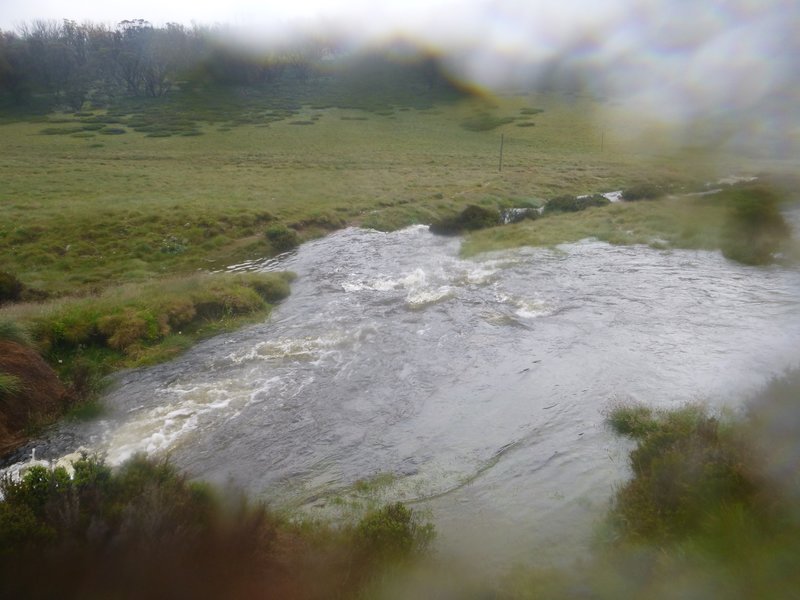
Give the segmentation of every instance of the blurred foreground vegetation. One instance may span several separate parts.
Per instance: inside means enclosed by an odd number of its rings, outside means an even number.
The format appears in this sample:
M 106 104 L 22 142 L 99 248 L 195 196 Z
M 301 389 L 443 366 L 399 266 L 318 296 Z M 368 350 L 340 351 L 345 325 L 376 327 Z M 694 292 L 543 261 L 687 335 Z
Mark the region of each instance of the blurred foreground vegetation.
M 223 496 L 205 484 L 190 481 L 167 463 L 137 456 L 113 470 L 96 457 L 84 456 L 69 467 L 32 466 L 18 482 L 6 477 L 0 484 L 0 595 L 6 598 L 342 598 L 359 597 L 362 589 L 387 569 L 397 569 L 424 555 L 435 533 L 432 526 L 421 521 L 413 511 L 398 503 L 368 512 L 358 522 L 336 528 L 318 523 L 293 524 L 260 504 L 249 503 L 244 497 Z

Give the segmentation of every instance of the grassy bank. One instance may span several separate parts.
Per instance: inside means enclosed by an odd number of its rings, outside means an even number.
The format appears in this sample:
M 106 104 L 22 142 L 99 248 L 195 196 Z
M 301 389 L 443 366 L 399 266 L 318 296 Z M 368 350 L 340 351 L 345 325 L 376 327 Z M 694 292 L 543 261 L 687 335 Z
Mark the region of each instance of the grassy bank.
M 777 188 L 762 184 L 750 184 L 731 187 L 710 195 L 663 196 L 659 199 L 616 203 L 605 206 L 592 207 L 576 212 L 548 212 L 540 219 L 524 221 L 504 227 L 471 232 L 466 238 L 462 250 L 465 255 L 523 246 L 550 246 L 591 237 L 614 244 L 643 244 L 658 248 L 673 248 L 721 250 L 732 259 L 751 264 L 763 264 L 771 261 L 773 253 L 796 259 L 800 257 L 796 241 L 791 241 L 790 229 L 780 214 L 780 206 L 787 198 Z
M 64 393 L 59 393 L 60 406 L 52 407 L 52 394 L 39 393 L 41 387 L 54 385 L 42 370 L 28 374 L 26 379 L 0 371 L 0 422 L 20 412 L 20 405 L 30 417 L 22 423 L 18 417 L 0 436 L 0 447 L 5 452 L 24 442 L 24 438 L 51 423 L 70 408 L 75 416 L 95 414 L 97 407 L 94 403 L 104 376 L 120 368 L 141 366 L 169 360 L 199 340 L 219 332 L 230 330 L 266 316 L 273 305 L 288 296 L 291 273 L 250 273 L 245 274 L 201 274 L 163 278 L 145 283 L 132 283 L 108 289 L 97 295 L 57 299 L 44 302 L 11 304 L 0 311 L 0 341 L 33 348 L 51 365 L 67 388 Z
M 107 290 L 100 295 L 77 298 L 66 298 L 49 302 L 11 305 L 1 312 L 3 316 L 27 329 L 30 338 L 51 364 L 62 366 L 66 374 L 82 360 L 89 360 L 94 367 L 104 372 L 123 367 L 139 366 L 161 361 L 176 354 L 201 338 L 265 315 L 273 304 L 288 296 L 292 275 L 287 273 L 250 273 L 246 274 L 205 274 L 168 278 L 141 284 L 130 284 Z

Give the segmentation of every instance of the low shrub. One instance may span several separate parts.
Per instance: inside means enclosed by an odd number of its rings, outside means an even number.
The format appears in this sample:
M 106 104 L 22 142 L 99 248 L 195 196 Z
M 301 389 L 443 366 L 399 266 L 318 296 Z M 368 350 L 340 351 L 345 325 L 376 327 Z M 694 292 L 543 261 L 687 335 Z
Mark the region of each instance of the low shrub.
M 673 542 L 706 531 L 718 512 L 736 506 L 747 512 L 749 518 L 758 519 L 761 508 L 757 492 L 759 486 L 748 466 L 748 449 L 740 438 L 725 431 L 718 419 L 697 405 L 674 411 L 655 411 L 640 406 L 616 408 L 609 417 L 614 429 L 635 439 L 638 445 L 629 455 L 634 477 L 617 493 L 610 516 L 618 533 L 626 540 L 662 544 Z

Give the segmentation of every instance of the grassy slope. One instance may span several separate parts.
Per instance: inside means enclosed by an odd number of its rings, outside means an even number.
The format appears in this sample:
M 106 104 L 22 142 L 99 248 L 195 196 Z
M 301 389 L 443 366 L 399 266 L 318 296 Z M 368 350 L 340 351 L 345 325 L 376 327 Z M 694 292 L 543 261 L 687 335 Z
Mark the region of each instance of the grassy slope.
M 28 285 L 62 293 L 105 285 L 112 281 L 141 281 L 158 274 L 220 267 L 244 258 L 264 255 L 271 251 L 261 234 L 270 218 L 304 228 L 307 236 L 350 222 L 387 229 L 430 220 L 470 203 L 510 204 L 516 199 L 610 190 L 638 181 L 691 180 L 716 174 L 713 159 L 694 156 L 690 161 L 665 158 L 663 148 L 651 147 L 649 155 L 615 142 L 613 132 L 607 132 L 601 154 L 595 113 L 603 106 L 591 100 L 548 95 L 503 99 L 487 110 L 486 100 L 471 99 L 429 110 L 392 110 L 387 116 L 353 109 L 304 109 L 283 121 L 228 127 L 201 122 L 202 136 L 154 138 L 126 127 L 127 134 L 80 137 L 40 134 L 48 123 L 13 123 L 0 126 L 0 177 L 5 184 L 0 191 L 0 268 L 15 273 Z M 520 119 L 490 131 L 472 132 L 460 125 L 479 110 Z M 504 170 L 497 172 L 499 134 L 505 134 Z M 544 107 L 544 113 L 528 116 L 520 113 L 521 107 Z M 293 121 L 311 121 L 314 125 L 292 126 Z M 517 127 L 525 121 L 535 123 L 534 127 Z

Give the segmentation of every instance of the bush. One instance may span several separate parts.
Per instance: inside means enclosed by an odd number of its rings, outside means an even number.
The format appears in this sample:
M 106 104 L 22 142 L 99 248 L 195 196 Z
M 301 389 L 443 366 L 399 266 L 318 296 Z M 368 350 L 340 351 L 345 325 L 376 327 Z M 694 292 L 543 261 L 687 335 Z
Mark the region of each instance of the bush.
M 675 411 L 659 412 L 640 407 L 621 407 L 612 412 L 610 420 L 615 430 L 630 436 L 639 442 L 630 457 L 634 477 L 617 493 L 611 512 L 611 519 L 622 539 L 662 544 L 682 539 L 705 531 L 720 510 L 739 506 L 753 518 L 758 511 L 757 485 L 746 465 L 747 448 L 740 439 L 723 431 L 718 420 L 696 405 Z
M 284 252 L 292 249 L 298 246 L 300 242 L 299 237 L 296 231 L 287 227 L 282 224 L 273 224 L 265 230 L 265 235 L 271 246 L 277 252 Z

